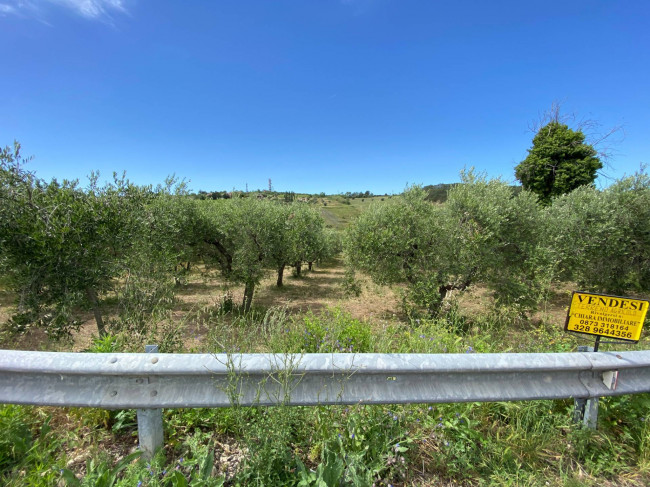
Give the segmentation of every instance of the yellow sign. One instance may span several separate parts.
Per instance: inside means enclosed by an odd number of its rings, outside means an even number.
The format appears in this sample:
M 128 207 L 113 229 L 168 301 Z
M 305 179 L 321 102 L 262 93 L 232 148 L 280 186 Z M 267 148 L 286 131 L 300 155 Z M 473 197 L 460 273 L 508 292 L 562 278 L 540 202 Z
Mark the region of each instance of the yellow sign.
M 650 301 L 622 297 L 578 292 L 574 292 L 572 298 L 566 321 L 565 330 L 635 342 L 639 341 L 646 314 L 650 305 Z

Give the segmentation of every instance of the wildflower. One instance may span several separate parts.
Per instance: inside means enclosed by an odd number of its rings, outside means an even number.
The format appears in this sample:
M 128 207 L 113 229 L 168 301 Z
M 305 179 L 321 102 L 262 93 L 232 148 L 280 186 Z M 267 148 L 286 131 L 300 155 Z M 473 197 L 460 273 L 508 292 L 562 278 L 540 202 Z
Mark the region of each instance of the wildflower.
M 394 422 L 395 420 L 396 422 L 398 418 L 395 414 L 393 417 Z
M 139 481 L 137 485 L 137 487 L 141 487 L 142 483 L 142 481 Z
M 429 406 L 428 409 L 430 412 L 432 410 L 432 406 Z
M 353 439 L 355 438 L 355 434 L 353 432 L 351 435 L 352 440 Z

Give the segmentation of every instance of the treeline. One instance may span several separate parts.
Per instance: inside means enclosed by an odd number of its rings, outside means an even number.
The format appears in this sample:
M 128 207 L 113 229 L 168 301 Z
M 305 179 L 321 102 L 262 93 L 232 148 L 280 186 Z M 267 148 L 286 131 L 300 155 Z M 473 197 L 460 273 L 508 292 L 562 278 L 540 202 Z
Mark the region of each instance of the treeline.
M 461 292 L 474 284 L 482 284 L 491 291 L 497 304 L 516 309 L 523 313 L 534 309 L 545 299 L 551 286 L 560 281 L 576 283 L 580 289 L 605 293 L 648 292 L 650 288 L 650 178 L 643 173 L 623 179 L 602 191 L 590 186 L 582 186 L 547 203 L 531 192 L 512 187 L 500 180 L 491 180 L 471 172 L 462 174 L 462 183 L 449 188 L 447 203 L 436 205 L 429 203 L 429 193 L 415 186 L 398 197 L 375 203 L 347 230 L 344 247 L 350 267 L 367 273 L 378 283 L 406 283 L 408 300 L 414 308 L 425 309 L 432 315 L 438 314 L 452 292 Z
M 198 201 L 189 197 L 183 184 L 170 180 L 158 187 L 134 185 L 125 178 L 115 175 L 112 182 L 100 185 L 95 174 L 84 189 L 75 181 L 45 181 L 28 171 L 20 154 L 20 144 L 0 150 L 0 269 L 4 286 L 17 292 L 17 309 L 9 324 L 17 332 L 32 326 L 42 327 L 55 339 L 78 329 L 82 310 L 93 311 L 99 334 L 122 330 L 142 334 L 173 302 L 176 284 L 181 281 L 191 262 L 202 261 L 230 282 L 245 285 L 243 308 L 250 309 L 256 286 L 268 270 L 277 273 L 277 285 L 281 286 L 285 268 L 292 266 L 300 275 L 302 264 L 310 265 L 338 251 L 337 236 L 324 228 L 323 221 L 317 210 L 301 202 L 288 203 L 247 198 Z M 117 314 L 106 320 L 104 301 L 108 297 L 117 304 Z

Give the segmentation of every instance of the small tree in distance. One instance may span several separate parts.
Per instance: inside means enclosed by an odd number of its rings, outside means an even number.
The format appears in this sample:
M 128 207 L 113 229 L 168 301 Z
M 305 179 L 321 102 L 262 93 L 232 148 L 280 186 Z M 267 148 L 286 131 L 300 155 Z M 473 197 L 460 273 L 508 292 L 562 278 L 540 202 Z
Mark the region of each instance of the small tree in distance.
M 521 182 L 524 188 L 537 194 L 542 203 L 549 204 L 552 198 L 568 193 L 581 186 L 593 184 L 597 175 L 597 171 L 603 167 L 595 149 L 592 145 L 585 143 L 585 136 L 580 130 L 574 131 L 565 124 L 557 120 L 552 120 L 538 131 L 533 140 L 533 147 L 528 150 L 529 154 L 515 169 L 516 178 Z

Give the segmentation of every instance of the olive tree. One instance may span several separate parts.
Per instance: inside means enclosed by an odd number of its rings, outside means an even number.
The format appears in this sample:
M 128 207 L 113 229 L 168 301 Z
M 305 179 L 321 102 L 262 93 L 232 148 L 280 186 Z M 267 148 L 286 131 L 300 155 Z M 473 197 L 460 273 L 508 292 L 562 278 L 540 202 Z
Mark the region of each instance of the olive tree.
M 195 228 L 197 220 L 195 202 L 186 197 L 183 184 L 174 186 L 174 179 L 169 179 L 165 185 L 154 188 L 140 188 L 147 196 L 143 203 L 130 218 L 133 222 L 130 233 L 132 240 L 130 246 L 125 246 L 121 264 L 124 270 L 120 280 L 114 284 L 114 291 L 117 295 L 118 316 L 110 322 L 111 327 L 143 335 L 153 323 L 163 318 L 175 299 L 175 287 L 181 283 L 181 278 L 189 269 L 189 264 L 197 254 L 200 241 Z
M 468 172 L 462 174 L 462 183 L 451 188 L 445 208 L 446 217 L 451 220 L 452 225 L 462 229 L 455 244 L 466 248 L 475 264 L 472 280 L 482 283 L 490 289 L 498 305 L 516 306 L 520 311 L 532 310 L 545 298 L 555 274 L 555 267 L 549 242 L 549 223 L 536 195 L 528 191 L 518 191 L 500 179 L 488 179 L 484 176 Z M 468 247 L 465 242 L 471 242 Z
M 80 324 L 78 309 L 92 309 L 100 336 L 106 332 L 99 295 L 112 288 L 115 278 L 124 273 L 123 260 L 128 248 L 133 245 L 135 221 L 133 217 L 143 205 L 147 195 L 122 178 L 115 178 L 115 182 L 98 188 L 96 178 L 92 178 L 90 188 L 84 192 L 75 181 L 43 181 L 25 169 L 25 160 L 20 157 L 20 144 L 16 143 L 13 148 L 5 148 L 0 153 L 0 249 L 2 270 L 7 276 L 10 287 L 18 293 L 18 311 L 11 321 L 20 328 L 32 323 L 45 327 L 50 336 L 57 337 L 68 333 Z
M 268 246 L 265 256 L 265 261 L 269 267 L 277 271 L 277 279 L 276 283 L 279 288 L 283 285 L 283 274 L 287 266 L 294 266 L 298 276 L 303 262 L 308 262 L 311 270 L 311 264 L 325 255 L 325 240 L 323 232 L 323 219 L 317 210 L 305 203 L 295 201 L 289 204 L 271 203 L 266 205 L 266 222 L 272 230 L 267 242 Z
M 416 305 L 425 307 L 432 313 L 437 313 L 442 300 L 449 290 L 466 286 L 473 272 L 471 263 L 458 254 L 459 249 L 451 245 L 448 220 L 440 217 L 442 208 L 425 201 L 426 194 L 420 187 L 413 187 L 401 195 L 380 203 L 374 203 L 348 228 L 344 241 L 345 259 L 357 269 L 367 273 L 374 281 L 381 284 L 407 283 L 409 296 Z
M 290 212 L 287 226 L 289 246 L 292 257 L 291 263 L 295 267 L 297 276 L 301 274 L 302 263 L 307 262 L 310 270 L 314 261 L 319 260 L 325 253 L 324 220 L 317 210 L 305 203 L 296 202 L 290 206 Z
M 212 255 L 222 274 L 228 280 L 241 283 L 245 286 L 242 306 L 246 312 L 250 309 L 256 287 L 264 275 L 268 264 L 268 254 L 276 235 L 276 228 L 272 223 L 272 202 L 246 198 L 242 199 L 220 200 L 201 205 L 201 213 L 203 240 L 212 250 Z
M 68 334 L 80 325 L 84 309 L 92 311 L 100 335 L 105 335 L 109 326 L 121 328 L 126 325 L 132 331 L 142 331 L 153 318 L 152 311 L 168 305 L 173 300 L 172 279 L 174 263 L 182 250 L 178 242 L 186 238 L 185 221 L 174 208 L 171 191 L 172 182 L 155 189 L 133 185 L 123 176 L 113 175 L 113 182 L 98 185 L 99 176 L 92 173 L 88 187 L 82 188 L 77 181 L 45 181 L 28 171 L 20 154 L 20 145 L 16 142 L 13 147 L 0 150 L 0 267 L 10 288 L 18 294 L 17 311 L 11 322 L 19 329 L 35 324 L 43 327 L 53 339 Z M 107 321 L 101 303 L 108 292 L 117 297 L 118 316 Z
M 580 188 L 569 194 L 556 199 L 551 207 L 547 209 L 554 231 L 552 235 L 553 245 L 560 268 L 562 280 L 574 281 L 585 290 L 618 294 L 627 291 L 647 292 L 650 288 L 650 179 L 643 171 L 634 176 L 621 179 L 603 192 L 591 187 Z
M 526 309 L 534 306 L 540 292 L 553 276 L 549 268 L 549 253 L 544 244 L 545 225 L 540 217 L 541 213 L 535 196 L 527 192 L 516 195 L 512 187 L 499 180 L 489 180 L 470 171 L 462 175 L 462 184 L 450 189 L 447 202 L 441 205 L 429 203 L 423 190 L 417 187 L 411 188 L 402 195 L 385 202 L 374 204 L 349 229 L 345 242 L 347 260 L 379 283 L 407 283 L 408 297 L 417 305 L 427 308 L 431 314 L 436 314 L 450 293 L 463 290 L 475 283 L 482 282 L 492 290 L 499 304 L 517 304 Z

